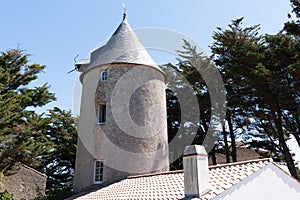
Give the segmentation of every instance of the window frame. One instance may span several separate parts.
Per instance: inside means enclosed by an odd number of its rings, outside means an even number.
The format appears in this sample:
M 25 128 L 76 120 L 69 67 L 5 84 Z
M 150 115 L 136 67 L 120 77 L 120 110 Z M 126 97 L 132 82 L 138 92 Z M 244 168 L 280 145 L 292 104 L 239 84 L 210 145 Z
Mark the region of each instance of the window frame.
M 101 82 L 103 82 L 107 81 L 108 74 L 107 70 L 106 70 L 102 72 L 101 75 Z
M 103 160 L 94 160 L 94 164 L 93 179 L 93 183 L 96 184 L 101 184 L 103 182 L 103 178 L 104 164 Z M 97 173 L 97 163 L 99 163 L 99 173 Z M 95 180 L 97 179 L 97 176 L 99 176 L 99 180 Z
M 103 103 L 98 105 L 98 109 L 97 118 L 98 118 L 97 123 L 101 125 L 102 125 L 106 123 L 106 105 L 107 104 Z

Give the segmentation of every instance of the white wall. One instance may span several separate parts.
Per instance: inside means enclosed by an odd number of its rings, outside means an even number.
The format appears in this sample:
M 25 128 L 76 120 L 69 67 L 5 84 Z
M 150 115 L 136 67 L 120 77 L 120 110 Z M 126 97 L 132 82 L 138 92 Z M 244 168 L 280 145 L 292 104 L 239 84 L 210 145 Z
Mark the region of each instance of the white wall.
M 276 199 L 285 200 L 300 200 L 300 183 L 291 177 L 271 163 L 267 166 L 256 172 L 229 189 L 213 199 L 236 200 L 278 200 Z

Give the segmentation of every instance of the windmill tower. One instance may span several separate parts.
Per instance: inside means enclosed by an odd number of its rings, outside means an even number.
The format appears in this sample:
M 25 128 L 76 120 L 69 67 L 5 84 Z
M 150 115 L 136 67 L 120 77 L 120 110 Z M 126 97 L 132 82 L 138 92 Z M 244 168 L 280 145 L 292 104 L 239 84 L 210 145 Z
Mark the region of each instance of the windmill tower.
M 165 88 L 165 76 L 163 71 L 157 66 L 139 40 L 127 21 L 125 11 L 123 19 L 119 26 L 105 45 L 92 51 L 89 59 L 78 61 L 75 66 L 81 71 L 80 79 L 82 86 L 82 92 L 80 113 L 78 129 L 79 136 L 77 148 L 74 185 L 74 191 L 78 192 L 99 184 L 105 184 L 120 180 L 130 175 L 134 175 L 157 172 L 168 171 L 169 167 L 167 132 Z

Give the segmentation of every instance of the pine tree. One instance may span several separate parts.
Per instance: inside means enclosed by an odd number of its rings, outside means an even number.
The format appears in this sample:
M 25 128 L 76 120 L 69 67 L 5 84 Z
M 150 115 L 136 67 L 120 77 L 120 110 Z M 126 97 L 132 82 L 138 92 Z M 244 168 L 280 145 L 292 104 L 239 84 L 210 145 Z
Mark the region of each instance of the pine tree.
M 257 129 L 259 133 L 266 134 L 267 138 L 278 148 L 283 155 L 292 176 L 298 179 L 291 153 L 286 143 L 290 134 L 294 134 L 288 127 L 290 122 L 296 122 L 300 119 L 297 116 L 299 105 L 299 97 L 297 87 L 299 84 L 298 76 L 294 74 L 294 69 L 299 67 L 299 45 L 293 38 L 285 34 L 280 33 L 275 35 L 258 35 L 259 26 L 255 26 L 243 28 L 241 26 L 243 19 L 237 19 L 231 24 L 227 30 L 218 29 L 215 33 L 213 37 L 215 41 L 212 50 L 215 56 L 215 62 L 232 79 L 233 85 L 241 85 L 241 89 L 238 94 L 243 94 L 246 103 L 241 105 L 242 109 L 249 113 L 249 117 L 252 121 L 251 126 Z
M 37 64 L 28 64 L 28 55 L 23 52 L 25 51 L 18 49 L 14 49 L 0 53 L 0 138 L 1 142 L 0 151 L 0 171 L 7 173 L 15 168 L 17 163 L 20 162 L 33 166 L 40 165 L 35 162 L 34 156 L 36 148 L 36 144 L 32 142 L 35 138 L 41 132 L 32 119 L 37 117 L 34 111 L 34 107 L 40 107 L 56 99 L 53 93 L 49 92 L 49 86 L 45 84 L 41 86 L 33 88 L 29 88 L 28 85 L 33 81 L 37 79 L 39 73 L 43 72 L 45 66 Z
M 35 107 L 41 107 L 50 102 L 56 100 L 54 94 L 49 91 L 49 86 L 46 84 L 32 88 L 30 86 L 33 81 L 37 79 L 39 74 L 44 71 L 45 66 L 37 64 L 28 64 L 28 55 L 23 50 L 17 49 L 13 49 L 1 53 L 0 56 L 0 155 L 0 172 L 9 175 L 13 173 L 18 169 L 19 163 L 25 164 L 47 175 L 47 199 L 63 199 L 71 194 L 73 176 L 74 174 L 77 133 L 76 127 L 78 122 L 72 115 L 70 111 L 65 111 L 55 107 L 41 114 L 35 112 Z

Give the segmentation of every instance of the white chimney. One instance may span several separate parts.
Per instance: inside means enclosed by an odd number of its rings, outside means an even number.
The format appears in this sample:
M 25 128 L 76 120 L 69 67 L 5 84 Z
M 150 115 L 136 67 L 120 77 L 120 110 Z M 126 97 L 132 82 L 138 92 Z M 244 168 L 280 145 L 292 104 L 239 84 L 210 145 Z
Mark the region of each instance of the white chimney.
M 201 197 L 201 196 L 209 191 L 209 177 L 208 160 L 208 156 L 206 151 L 205 150 L 204 146 L 196 145 L 186 146 L 183 157 L 184 179 L 185 196 L 188 197 Z

